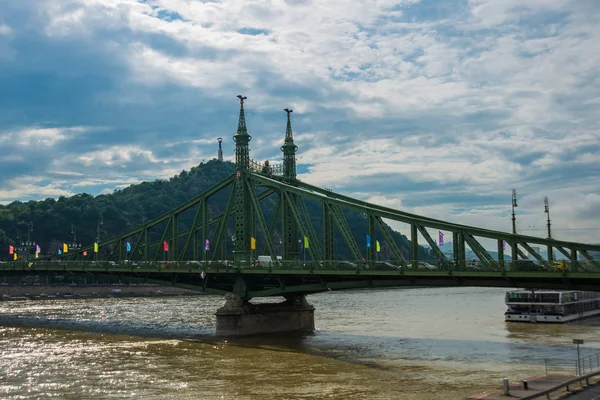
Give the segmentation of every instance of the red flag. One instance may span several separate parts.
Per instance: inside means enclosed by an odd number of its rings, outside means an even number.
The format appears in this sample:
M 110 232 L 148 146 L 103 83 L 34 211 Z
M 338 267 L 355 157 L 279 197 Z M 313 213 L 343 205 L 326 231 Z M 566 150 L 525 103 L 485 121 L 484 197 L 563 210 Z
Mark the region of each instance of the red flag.
M 169 246 L 167 241 L 164 241 L 163 246 L 164 251 L 168 251 L 169 250 Z
M 83 256 L 87 256 L 87 251 L 84 251 L 83 254 Z
M 9 248 L 9 253 L 10 255 L 14 254 L 14 246 L 10 245 Z

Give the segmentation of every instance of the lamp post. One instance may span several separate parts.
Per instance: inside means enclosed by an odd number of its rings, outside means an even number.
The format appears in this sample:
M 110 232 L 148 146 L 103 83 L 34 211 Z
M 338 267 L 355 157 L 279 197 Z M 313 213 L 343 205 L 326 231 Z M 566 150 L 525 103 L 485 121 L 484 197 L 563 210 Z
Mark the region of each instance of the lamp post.
M 16 242 L 15 251 L 17 253 L 17 257 L 20 252 L 21 254 L 24 249 L 24 242 L 21 242 L 20 237 L 20 232 L 21 231 L 17 230 Z M 16 261 L 18 259 L 16 258 L 15 258 Z
M 28 261 L 28 259 L 31 247 L 36 245 L 36 244 L 31 238 L 31 232 L 33 232 L 33 222 L 31 221 L 30 220 L 28 229 L 27 246 L 26 257 L 26 261 Z
M 235 250 L 235 246 L 236 236 L 234 235 L 231 237 L 232 241 L 232 260 L 236 259 L 235 258 L 234 256 Z
M 76 250 L 80 248 L 81 248 L 81 243 L 79 243 L 77 242 L 76 233 L 76 229 L 74 226 L 74 224 L 72 224 L 71 227 L 71 233 L 73 236 L 73 238 L 72 243 L 69 244 L 69 248 L 76 249 Z
M 303 260 L 303 265 L 307 264 L 306 263 L 306 258 L 305 254 L 306 248 L 305 244 L 301 241 L 303 240 L 301 239 L 298 240 L 300 246 L 302 246 Z
M 101 227 L 103 224 L 103 216 L 101 211 L 99 214 L 97 225 L 96 236 L 96 244 L 94 247 L 95 255 L 94 258 L 96 262 L 98 259 L 99 250 L 97 253 L 95 250 L 96 250 L 96 246 L 99 246 L 100 238 L 100 233 Z
M 580 350 L 579 345 L 584 343 L 584 340 L 580 339 L 573 339 L 573 343 L 576 344 L 577 348 L 577 365 L 576 372 L 577 376 L 581 375 L 581 367 L 580 354 Z
M 544 207 L 545 207 L 544 211 L 547 215 L 547 225 L 548 239 L 552 239 L 551 232 L 551 225 L 549 207 L 549 202 L 547 197 L 544 197 Z M 554 259 L 553 255 L 553 251 L 552 246 L 548 245 L 548 259 L 551 263 Z
M 20 241 L 20 233 L 21 232 L 17 231 L 17 254 L 24 254 L 25 261 L 28 261 L 31 248 L 36 245 L 35 241 L 32 241 L 31 236 L 31 232 L 33 232 L 33 222 L 30 221 L 28 224 L 27 239 L 24 241 Z
M 512 188 L 512 233 L 516 235 L 516 221 L 515 208 L 518 207 L 516 190 Z

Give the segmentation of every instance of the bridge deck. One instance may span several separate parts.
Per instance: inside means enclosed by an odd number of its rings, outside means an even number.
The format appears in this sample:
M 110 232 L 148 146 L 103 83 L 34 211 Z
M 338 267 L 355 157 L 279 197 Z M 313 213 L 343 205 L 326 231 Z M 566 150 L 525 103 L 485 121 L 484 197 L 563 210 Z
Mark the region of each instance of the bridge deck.
M 29 263 L 17 262 L 0 264 L 0 275 L 94 275 L 112 279 L 125 279 L 134 282 L 143 282 L 177 286 L 218 294 L 239 290 L 239 277 L 243 277 L 243 288 L 248 298 L 290 294 L 305 294 L 331 290 L 417 286 L 441 287 L 458 286 L 545 288 L 600 291 L 600 272 L 581 264 L 578 270 L 562 270 L 520 271 L 510 270 L 510 264 L 499 270 L 466 270 L 449 266 L 432 269 L 421 269 L 408 266 L 400 267 L 353 264 L 326 266 L 317 266 L 300 263 L 260 267 L 256 266 L 236 267 L 224 263 L 182 262 L 63 262 L 42 261 Z

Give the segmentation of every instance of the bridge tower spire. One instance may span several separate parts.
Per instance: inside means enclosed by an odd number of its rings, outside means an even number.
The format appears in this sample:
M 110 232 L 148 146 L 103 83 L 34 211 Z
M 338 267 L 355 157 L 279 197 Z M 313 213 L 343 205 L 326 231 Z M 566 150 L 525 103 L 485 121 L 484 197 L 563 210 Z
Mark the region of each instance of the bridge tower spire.
M 237 132 L 233 137 L 236 144 L 236 148 L 235 152 L 236 158 L 236 169 L 239 171 L 244 172 L 248 170 L 249 166 L 249 144 L 251 137 L 247 132 L 244 109 L 244 101 L 247 97 L 240 95 L 236 96 L 240 99 L 240 109 Z
M 298 227 L 292 209 L 293 206 L 284 201 L 282 205 L 282 257 L 284 261 L 298 260 L 300 253 L 298 241 Z M 284 144 L 281 148 L 283 152 L 283 177 L 293 182 L 296 180 L 296 152 L 298 148 L 294 143 L 290 117 L 293 110 L 288 108 L 284 109 L 287 115 L 287 123 Z M 295 206 L 296 202 L 296 196 L 290 193 L 290 198 Z
M 290 116 L 293 110 L 287 108 L 283 110 L 287 113 L 287 122 L 286 133 L 285 137 L 284 144 L 281 148 L 283 152 L 283 177 L 294 180 L 296 179 L 296 152 L 298 148 L 294 143 L 292 130 Z
M 251 242 L 253 239 L 251 199 L 251 195 L 249 191 L 249 183 L 247 175 L 249 168 L 249 144 L 251 137 L 247 131 L 244 110 L 244 101 L 248 98 L 239 94 L 240 104 L 240 111 L 237 132 L 233 137 L 236 145 L 235 153 L 236 163 L 236 179 L 234 187 L 235 193 L 235 236 L 233 262 L 235 266 L 246 267 L 250 267 L 251 257 Z

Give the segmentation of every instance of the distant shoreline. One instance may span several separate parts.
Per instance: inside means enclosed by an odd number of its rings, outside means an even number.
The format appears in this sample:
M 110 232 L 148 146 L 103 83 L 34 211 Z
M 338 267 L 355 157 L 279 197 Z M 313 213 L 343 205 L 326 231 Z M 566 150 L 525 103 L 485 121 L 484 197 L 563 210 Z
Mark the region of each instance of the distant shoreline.
M 204 293 L 185 289 L 153 285 L 46 285 L 0 285 L 0 301 L 46 300 L 69 299 L 104 298 L 148 297 L 179 296 L 188 296 L 201 295 Z

